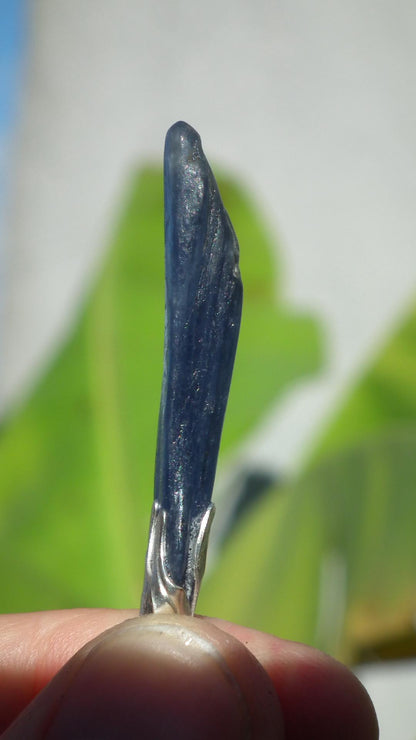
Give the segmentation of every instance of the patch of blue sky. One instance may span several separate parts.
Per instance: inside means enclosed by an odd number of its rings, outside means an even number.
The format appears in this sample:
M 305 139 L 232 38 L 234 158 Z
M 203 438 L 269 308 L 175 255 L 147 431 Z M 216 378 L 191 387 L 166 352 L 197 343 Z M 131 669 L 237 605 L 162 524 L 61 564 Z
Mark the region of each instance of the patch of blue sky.
M 13 123 L 16 112 L 17 94 L 21 78 L 22 60 L 25 46 L 26 36 L 27 0 L 1 0 L 0 5 L 0 133 L 3 135 Z
M 29 0 L 0 0 L 0 293 L 2 294 L 1 288 L 4 278 L 4 270 L 3 247 L 5 202 L 7 195 L 8 167 L 8 151 L 18 110 L 19 96 L 22 77 L 24 55 L 26 46 L 26 39 L 28 8 Z M 2 318 L 3 306 L 0 298 L 0 324 Z
M 0 5 L 0 219 L 3 208 L 3 202 L 7 173 L 7 155 L 8 145 L 15 121 L 17 112 L 20 86 L 22 74 L 24 53 L 26 44 L 26 25 L 28 6 L 28 0 L 1 0 Z

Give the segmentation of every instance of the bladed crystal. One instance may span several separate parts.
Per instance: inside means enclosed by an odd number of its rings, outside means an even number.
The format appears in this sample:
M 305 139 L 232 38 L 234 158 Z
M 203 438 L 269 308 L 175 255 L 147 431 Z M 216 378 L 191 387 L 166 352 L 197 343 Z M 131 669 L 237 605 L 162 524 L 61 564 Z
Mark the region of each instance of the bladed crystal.
M 200 579 L 203 573 L 207 535 L 213 511 L 211 501 L 221 434 L 230 385 L 240 325 L 242 302 L 242 286 L 239 269 L 239 248 L 230 220 L 221 200 L 217 184 L 202 149 L 200 137 L 192 127 L 181 121 L 169 128 L 166 138 L 164 160 L 166 298 L 164 364 L 156 459 L 154 519 L 159 519 L 156 547 L 149 542 L 142 612 L 156 611 L 166 601 L 174 611 L 178 592 L 187 605 L 177 610 L 193 613 Z M 159 579 L 166 578 L 165 587 L 177 596 L 152 596 L 151 573 L 157 570 Z M 155 558 L 160 561 L 156 569 Z

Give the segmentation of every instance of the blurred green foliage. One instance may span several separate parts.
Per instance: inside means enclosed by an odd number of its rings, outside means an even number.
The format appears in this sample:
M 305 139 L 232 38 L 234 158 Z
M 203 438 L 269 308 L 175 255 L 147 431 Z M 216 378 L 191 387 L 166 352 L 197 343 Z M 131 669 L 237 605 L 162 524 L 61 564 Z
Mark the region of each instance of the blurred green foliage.
M 47 372 L 27 399 L 4 420 L 0 436 L 0 567 L 2 575 L 0 611 L 13 611 L 82 606 L 134 607 L 139 604 L 153 490 L 153 475 L 157 421 L 162 372 L 164 313 L 164 276 L 162 172 L 157 169 L 145 169 L 132 183 L 131 195 L 99 277 L 80 310 L 72 331 Z M 261 219 L 237 185 L 224 178 L 218 183 L 239 238 L 245 293 L 244 312 L 234 377 L 221 448 L 223 453 L 235 446 L 275 400 L 293 383 L 319 369 L 322 362 L 321 338 L 314 319 L 291 312 L 284 304 L 279 289 L 276 300 L 275 268 L 271 246 Z
M 414 533 L 416 517 L 416 310 L 415 305 L 376 359 L 349 394 L 318 443 L 312 459 L 296 479 L 283 488 L 272 490 L 261 504 L 241 525 L 227 546 L 216 569 L 204 585 L 199 604 L 202 611 L 216 611 L 216 615 L 241 622 L 288 638 L 307 642 L 349 662 L 380 656 L 395 657 L 393 646 L 405 643 L 407 654 L 416 652 L 414 617 L 416 605 L 416 538 Z
M 136 606 L 139 602 L 153 490 L 153 472 L 163 353 L 164 298 L 162 173 L 149 167 L 134 179 L 126 208 L 99 275 L 55 359 L 32 393 L 4 420 L 0 434 L 0 566 L 2 574 L 1 612 L 79 606 Z M 274 489 L 238 524 L 202 588 L 199 610 L 313 644 L 349 662 L 381 654 L 378 646 L 402 641 L 408 654 L 416 651 L 413 620 L 416 605 L 414 524 L 416 516 L 416 306 L 412 308 L 334 414 L 299 476 Z M 314 319 L 294 313 L 285 305 L 280 287 L 282 277 L 260 215 L 235 183 L 222 177 L 219 185 L 240 241 L 245 297 L 241 333 L 220 455 L 232 450 L 290 385 L 320 370 L 322 363 L 322 339 Z
M 356 444 L 373 438 L 378 433 L 396 429 L 400 430 L 416 423 L 416 303 L 394 329 L 389 341 L 349 393 L 340 410 L 336 411 L 325 432 L 317 443 L 311 460 L 317 460 Z

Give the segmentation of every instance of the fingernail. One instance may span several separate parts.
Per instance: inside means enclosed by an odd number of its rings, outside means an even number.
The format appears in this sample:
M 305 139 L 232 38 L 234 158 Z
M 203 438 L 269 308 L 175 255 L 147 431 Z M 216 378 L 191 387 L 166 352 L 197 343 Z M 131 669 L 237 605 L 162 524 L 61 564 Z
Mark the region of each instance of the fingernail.
M 204 740 L 210 738 L 262 739 L 283 737 L 280 709 L 271 681 L 258 663 L 242 644 L 213 626 L 194 618 L 164 618 L 153 616 L 130 620 L 111 630 L 95 642 L 78 665 L 70 671 L 68 683 L 63 689 L 41 737 L 50 740 L 82 738 L 106 740 L 116 738 L 172 738 Z

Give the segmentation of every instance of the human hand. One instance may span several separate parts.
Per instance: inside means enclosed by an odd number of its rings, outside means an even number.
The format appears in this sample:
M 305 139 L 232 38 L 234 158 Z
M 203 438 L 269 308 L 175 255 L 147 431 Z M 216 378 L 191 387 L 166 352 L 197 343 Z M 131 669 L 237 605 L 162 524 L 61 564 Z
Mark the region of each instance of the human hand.
M 370 699 L 356 677 L 345 667 L 314 649 L 216 619 L 152 615 L 140 618 L 135 611 L 98 610 L 72 610 L 0 616 L 0 728 L 3 740 L 61 740 L 127 738 L 233 739 L 333 739 L 375 740 L 378 736 L 377 720 Z

